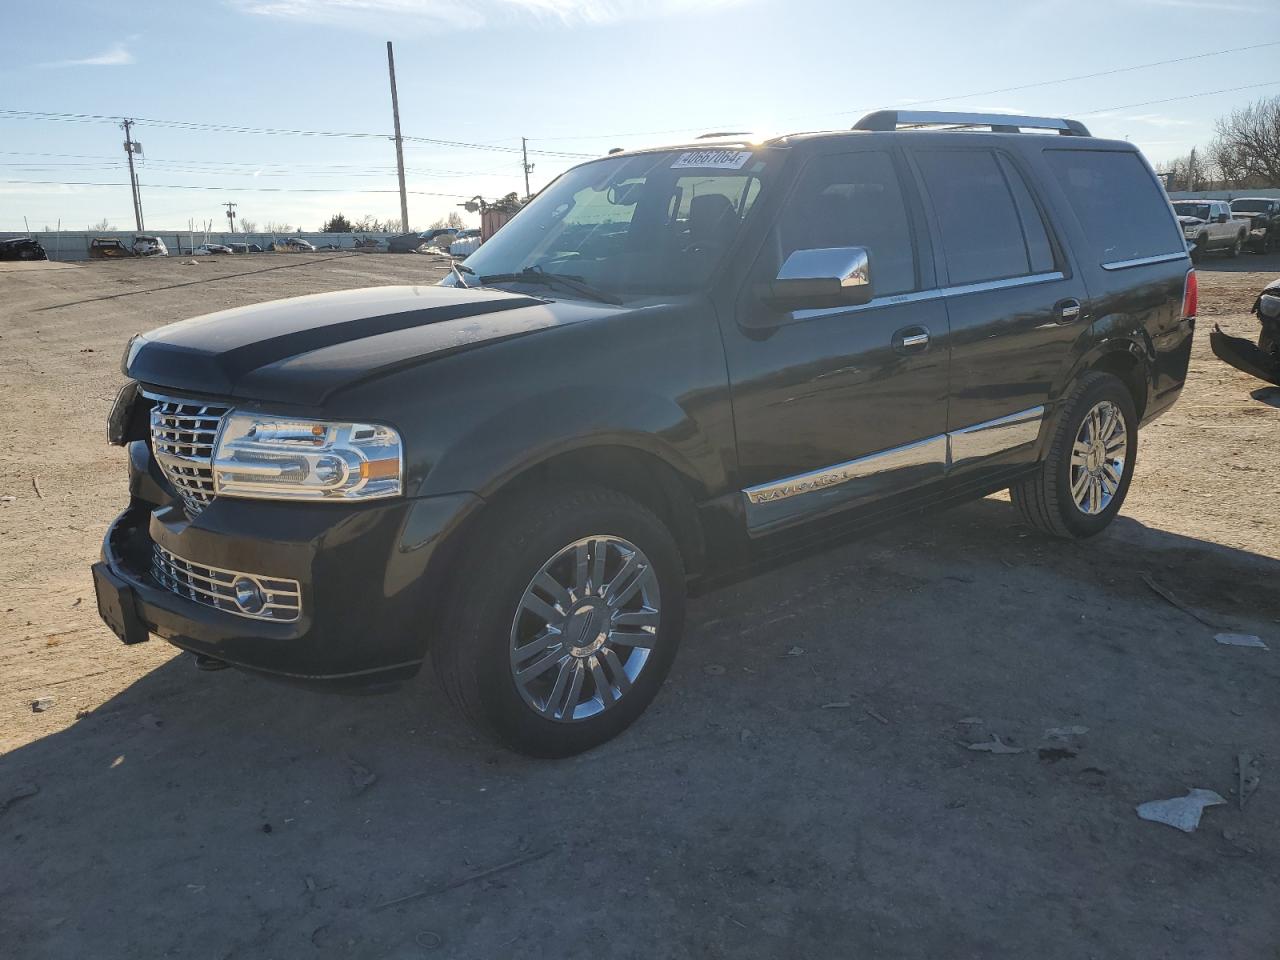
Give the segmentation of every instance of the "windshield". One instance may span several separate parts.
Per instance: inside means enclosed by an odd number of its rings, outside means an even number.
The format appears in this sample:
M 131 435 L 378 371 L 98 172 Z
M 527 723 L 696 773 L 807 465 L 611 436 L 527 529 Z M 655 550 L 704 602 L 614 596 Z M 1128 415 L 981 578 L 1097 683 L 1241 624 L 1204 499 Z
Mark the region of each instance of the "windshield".
M 1184 216 L 1193 217 L 1206 220 L 1209 219 L 1209 205 L 1201 203 L 1173 203 L 1174 209 L 1177 215 Z
M 766 163 L 749 149 L 718 149 L 653 153 L 607 158 L 580 166 L 565 173 L 464 262 L 476 277 L 518 274 L 527 270 L 570 276 L 612 296 L 687 293 L 703 287 L 740 232 L 763 187 Z M 456 273 L 445 279 L 448 285 L 458 285 Z
M 1269 201 L 1265 200 L 1237 200 L 1231 202 L 1230 207 L 1233 212 L 1261 212 L 1267 209 Z

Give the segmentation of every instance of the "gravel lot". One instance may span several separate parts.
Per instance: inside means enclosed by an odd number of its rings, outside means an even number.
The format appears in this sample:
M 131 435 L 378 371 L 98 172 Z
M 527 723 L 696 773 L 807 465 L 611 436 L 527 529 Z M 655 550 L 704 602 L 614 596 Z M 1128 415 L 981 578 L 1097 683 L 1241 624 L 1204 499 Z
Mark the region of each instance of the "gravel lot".
M 692 602 L 686 639 L 668 685 L 645 718 L 619 740 L 570 762 L 529 762 L 475 740 L 427 678 L 387 697 L 331 698 L 227 671 L 205 675 L 161 641 L 124 649 L 97 620 L 88 569 L 107 523 L 126 504 L 124 453 L 102 442 L 122 348 L 131 332 L 221 308 L 322 290 L 436 280 L 444 267 L 425 257 L 311 255 L 49 265 L 0 271 L 0 368 L 7 395 L 0 414 L 0 573 L 0 955 L 43 958 L 796 957 L 1277 957 L 1280 938 L 1280 452 L 1280 392 L 1222 365 L 1207 350 L 1210 323 L 1254 337 L 1248 304 L 1280 270 L 1280 257 L 1209 261 L 1201 267 L 1201 322 L 1187 390 L 1173 411 L 1143 432 L 1136 478 L 1120 520 L 1087 544 L 1048 543 L 1020 526 L 1007 500 L 996 496 L 800 562 Z M 1135 804 L 1208 787 L 1227 797 L 1190 836 L 1135 817 Z M 1145 573 L 1216 627 L 1261 635 L 1270 651 L 1220 646 L 1210 627 L 1152 593 Z M 1261 753 L 1261 789 L 1239 810 L 1235 756 Z M 1026 752 L 996 756 L 963 747 L 994 735 Z M 1088 727 L 1063 743 L 1046 739 L 1046 729 Z

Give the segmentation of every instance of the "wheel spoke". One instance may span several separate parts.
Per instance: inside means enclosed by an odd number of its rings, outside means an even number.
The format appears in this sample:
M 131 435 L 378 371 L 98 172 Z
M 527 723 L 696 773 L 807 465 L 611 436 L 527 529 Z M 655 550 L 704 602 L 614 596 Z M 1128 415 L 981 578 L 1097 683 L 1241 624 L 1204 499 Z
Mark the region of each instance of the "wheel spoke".
M 554 600 L 557 608 L 563 614 L 572 606 L 573 600 L 568 589 L 544 569 L 535 577 L 533 584 Z
M 1084 506 L 1084 498 L 1090 479 L 1090 475 L 1087 470 L 1081 469 L 1078 476 L 1072 483 L 1072 494 L 1077 503 Z
M 1119 485 L 1121 478 L 1121 470 L 1117 469 L 1116 465 L 1108 461 L 1104 464 L 1103 469 L 1106 476 L 1113 484 L 1113 488 Z
M 1127 434 L 1122 430 L 1105 443 L 1104 448 L 1107 455 L 1113 457 L 1123 452 L 1127 446 Z
M 642 649 L 650 649 L 654 643 L 655 635 L 646 631 L 634 632 L 626 632 L 614 630 L 607 635 L 608 644 L 615 646 L 624 646 Z
M 518 665 L 527 662 L 530 658 L 553 645 L 559 645 L 562 635 L 560 630 L 553 628 L 548 628 L 532 640 L 518 647 L 513 651 L 512 658 L 513 663 Z
M 536 659 L 528 666 L 517 671 L 515 675 L 516 681 L 523 685 L 547 672 L 549 668 L 560 660 L 564 655 L 559 648 L 549 651 Z
M 611 588 L 612 595 L 608 598 L 607 602 L 610 607 L 616 609 L 627 603 L 644 584 L 651 574 L 647 565 L 641 563 L 637 565 L 638 569 L 625 585 L 615 592 Z M 618 583 L 622 577 L 617 577 L 612 583 Z
M 1072 465 L 1079 466 L 1084 466 L 1086 462 L 1087 457 L 1091 451 L 1090 445 L 1078 439 L 1073 444 L 1071 459 Z
M 578 662 L 572 658 L 567 658 L 562 664 L 552 689 L 542 710 L 543 713 L 554 717 L 558 714 L 563 712 L 562 707 L 567 688 L 574 674 L 578 669 Z
M 597 694 L 605 706 L 611 705 L 619 698 L 605 674 L 598 657 L 592 656 L 588 661 L 595 684 Z
M 575 552 L 575 588 L 577 595 L 581 597 L 586 595 L 589 583 L 589 556 L 588 545 L 585 541 L 576 545 Z
M 1091 512 L 1096 513 L 1100 511 L 1101 507 L 1101 485 L 1100 481 L 1097 477 L 1093 477 L 1090 486 L 1090 508 Z
M 613 615 L 612 622 L 614 627 L 630 626 L 635 627 L 652 627 L 656 629 L 660 622 L 660 615 L 658 611 L 648 607 L 644 607 L 639 610 L 633 611 L 618 611 Z
M 1099 481 L 1102 487 L 1104 494 L 1109 498 L 1118 488 L 1118 483 L 1108 474 L 1104 473 L 1099 476 Z
M 530 592 L 526 593 L 521 602 L 521 607 L 540 619 L 549 626 L 562 620 L 564 615 Z
M 619 589 L 627 583 L 629 578 L 642 566 L 637 553 L 631 553 L 624 561 L 621 567 L 602 591 L 608 605 L 617 606 L 616 596 Z
M 620 696 L 626 693 L 631 687 L 631 680 L 627 675 L 623 665 L 613 650 L 607 647 L 602 650 L 604 659 L 615 684 L 618 688 Z
M 600 539 L 591 542 L 591 570 L 590 581 L 592 590 L 596 595 L 601 595 L 608 549 L 607 541 Z

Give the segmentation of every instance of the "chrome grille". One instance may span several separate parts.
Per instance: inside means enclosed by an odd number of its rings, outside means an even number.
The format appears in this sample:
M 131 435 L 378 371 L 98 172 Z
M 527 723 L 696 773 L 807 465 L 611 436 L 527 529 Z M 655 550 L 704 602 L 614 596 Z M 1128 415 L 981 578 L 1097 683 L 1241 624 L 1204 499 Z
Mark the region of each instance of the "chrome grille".
M 222 419 L 230 410 L 230 405 L 214 404 L 150 395 L 154 402 L 150 416 L 150 424 L 153 455 L 191 514 L 195 515 L 214 498 L 212 456 Z
M 294 580 L 233 571 L 192 562 L 177 556 L 158 544 L 153 544 L 152 575 L 160 586 L 178 595 L 220 610 L 255 619 L 283 622 L 296 621 L 300 614 L 300 584 Z M 236 585 L 238 581 L 250 581 L 260 590 L 265 603 L 259 612 L 249 612 L 236 601 Z

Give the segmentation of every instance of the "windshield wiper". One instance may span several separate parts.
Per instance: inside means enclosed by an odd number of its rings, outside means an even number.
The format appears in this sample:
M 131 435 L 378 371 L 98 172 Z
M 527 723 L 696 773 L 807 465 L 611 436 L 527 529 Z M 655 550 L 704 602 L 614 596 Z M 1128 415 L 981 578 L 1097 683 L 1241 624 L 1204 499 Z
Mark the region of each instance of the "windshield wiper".
M 527 267 L 520 272 L 480 276 L 480 283 L 486 285 L 496 283 L 521 282 L 565 289 L 587 298 L 614 305 L 622 305 L 622 300 L 587 283 L 579 277 L 568 275 L 548 272 L 539 267 Z
M 457 278 L 460 285 L 464 288 L 469 288 L 470 286 L 465 278 L 464 274 L 475 275 L 474 270 L 458 262 L 451 263 L 450 270 Z

